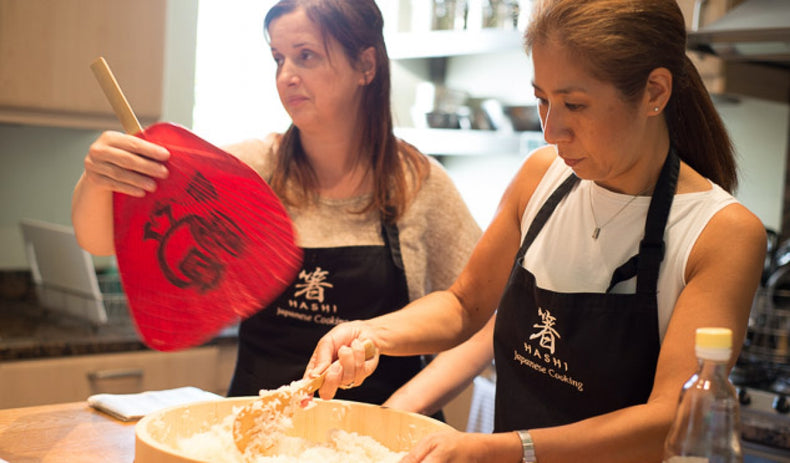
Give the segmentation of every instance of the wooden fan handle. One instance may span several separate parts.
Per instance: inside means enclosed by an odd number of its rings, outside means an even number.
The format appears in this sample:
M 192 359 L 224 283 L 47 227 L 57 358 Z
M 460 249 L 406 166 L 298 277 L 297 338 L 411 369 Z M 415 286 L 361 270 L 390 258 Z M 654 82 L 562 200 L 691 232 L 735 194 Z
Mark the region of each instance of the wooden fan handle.
M 104 58 L 99 56 L 90 66 L 99 84 L 126 132 L 130 134 L 140 133 L 143 129 L 122 91 L 118 83 Z

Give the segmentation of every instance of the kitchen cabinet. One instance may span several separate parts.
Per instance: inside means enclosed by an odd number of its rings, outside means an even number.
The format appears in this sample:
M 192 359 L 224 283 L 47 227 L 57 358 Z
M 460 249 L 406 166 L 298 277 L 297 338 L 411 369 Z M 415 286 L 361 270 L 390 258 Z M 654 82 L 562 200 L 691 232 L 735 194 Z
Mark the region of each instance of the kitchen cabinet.
M 415 101 L 415 87 L 421 82 L 432 82 L 437 85 L 447 85 L 457 89 L 467 91 L 474 97 L 489 97 L 473 93 L 483 91 L 479 81 L 490 85 L 498 74 L 496 65 L 504 66 L 502 73 L 513 73 L 508 69 L 514 62 L 508 57 L 515 53 L 525 66 L 529 65 L 522 49 L 522 33 L 514 29 L 481 29 L 477 30 L 449 30 L 389 33 L 386 38 L 388 51 L 393 64 L 393 89 L 396 116 L 410 113 L 410 104 Z M 476 155 L 526 153 L 543 143 L 541 132 L 515 132 L 484 130 L 428 129 L 402 123 L 407 118 L 401 117 L 395 131 L 396 135 L 410 142 L 426 154 L 435 155 Z M 515 85 L 507 89 L 509 95 L 518 100 L 532 99 L 529 85 Z M 486 76 L 469 76 L 481 68 L 489 71 Z M 529 74 L 522 81 L 529 82 Z M 509 58 L 499 58 L 503 54 Z M 501 82 L 494 85 L 502 87 Z
M 222 395 L 226 394 L 235 363 L 236 344 L 219 344 L 176 352 L 140 351 L 125 353 L 72 356 L 47 359 L 0 362 L 0 409 L 86 400 L 90 395 L 98 393 L 131 393 L 187 386 L 193 386 Z
M 790 100 L 790 88 L 787 84 L 790 74 L 785 70 L 744 62 L 738 62 L 726 61 L 714 55 L 689 50 L 688 55 L 699 72 L 708 91 L 713 95 L 743 95 L 781 103 L 785 103 Z M 744 0 L 677 0 L 686 21 L 686 30 L 695 30 L 701 27 L 714 22 L 723 16 L 730 10 L 740 4 Z
M 162 105 L 166 1 L 155 0 L 0 0 L 0 123 L 105 129 L 121 127 L 89 68 L 95 57 L 104 56 L 113 70 L 133 109 L 143 125 L 156 121 L 160 116 Z

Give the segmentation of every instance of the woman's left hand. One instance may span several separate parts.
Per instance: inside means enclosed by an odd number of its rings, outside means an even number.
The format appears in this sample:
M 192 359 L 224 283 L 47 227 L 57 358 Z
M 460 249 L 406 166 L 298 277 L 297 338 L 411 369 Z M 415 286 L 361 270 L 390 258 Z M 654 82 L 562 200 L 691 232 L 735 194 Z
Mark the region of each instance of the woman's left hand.
M 495 434 L 465 433 L 457 431 L 448 431 L 429 435 L 418 443 L 400 463 L 443 463 L 447 462 L 460 463 L 464 462 L 473 463 L 493 462 L 504 463 L 517 463 L 521 461 L 521 443 L 515 433 L 499 433 Z

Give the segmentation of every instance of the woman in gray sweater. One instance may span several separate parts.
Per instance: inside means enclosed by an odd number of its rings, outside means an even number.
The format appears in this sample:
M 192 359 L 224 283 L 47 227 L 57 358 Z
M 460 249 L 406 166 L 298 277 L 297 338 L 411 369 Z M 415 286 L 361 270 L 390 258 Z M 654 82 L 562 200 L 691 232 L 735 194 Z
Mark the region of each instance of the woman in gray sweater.
M 293 122 L 287 132 L 228 146 L 227 150 L 248 164 L 267 181 L 284 204 L 294 224 L 305 259 L 296 279 L 274 302 L 240 324 L 238 359 L 229 395 L 256 395 L 260 389 L 274 389 L 301 377 L 316 341 L 333 326 L 343 321 L 365 319 L 388 313 L 431 291 L 447 288 L 460 272 L 481 232 L 442 166 L 393 135 L 390 102 L 390 69 L 384 41 L 381 13 L 373 0 L 321 1 L 282 0 L 269 10 L 263 25 L 277 66 L 276 85 L 281 101 Z M 94 255 L 113 254 L 112 192 L 141 196 L 156 189 L 157 182 L 167 182 L 168 150 L 137 137 L 106 131 L 91 146 L 85 161 L 85 171 L 74 192 L 72 217 L 80 244 Z M 344 398 L 381 404 L 424 366 L 422 356 L 384 357 L 379 373 L 359 387 L 342 392 Z

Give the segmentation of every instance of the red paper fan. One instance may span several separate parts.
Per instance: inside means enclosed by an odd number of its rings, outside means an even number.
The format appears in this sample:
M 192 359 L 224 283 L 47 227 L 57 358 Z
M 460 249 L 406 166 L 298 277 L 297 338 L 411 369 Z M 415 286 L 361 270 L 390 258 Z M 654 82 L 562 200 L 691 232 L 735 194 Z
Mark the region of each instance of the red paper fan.
M 296 245 L 291 221 L 279 200 L 258 174 L 238 159 L 174 124 L 158 123 L 147 128 L 138 136 L 169 149 L 171 156 L 166 165 L 171 175 L 164 181 L 160 181 L 155 192 L 140 198 L 114 193 L 114 213 L 115 247 L 121 279 L 138 330 L 147 346 L 164 351 L 180 349 L 202 344 L 233 321 L 250 316 L 273 301 L 291 282 L 301 265 L 302 252 Z
M 172 155 L 166 164 L 170 174 L 166 180 L 158 182 L 158 189 L 142 198 L 115 193 L 113 197 L 114 217 L 114 240 L 120 276 L 138 332 L 148 346 L 161 351 L 170 351 L 201 345 L 229 324 L 253 314 L 273 301 L 290 283 L 301 266 L 302 250 L 296 246 L 292 224 L 284 208 L 271 189 L 256 172 L 233 156 L 201 139 L 183 127 L 167 123 L 154 124 L 143 131 L 105 60 L 100 57 L 91 64 L 91 68 L 115 112 L 127 132 L 167 148 Z

